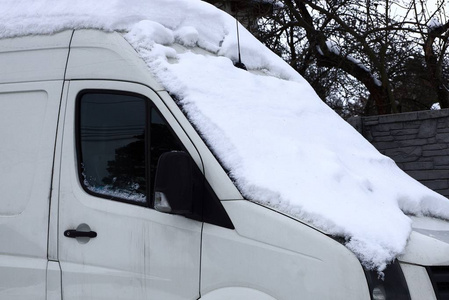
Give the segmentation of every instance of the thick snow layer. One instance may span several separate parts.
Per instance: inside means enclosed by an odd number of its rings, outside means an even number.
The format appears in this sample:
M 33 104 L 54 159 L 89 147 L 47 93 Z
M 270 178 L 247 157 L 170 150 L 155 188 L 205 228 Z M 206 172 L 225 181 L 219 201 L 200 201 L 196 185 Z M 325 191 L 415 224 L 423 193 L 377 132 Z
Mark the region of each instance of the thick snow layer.
M 120 1 L 102 0 L 90 1 L 44 0 L 34 1 L 0 0 L 2 11 L 0 18 L 0 37 L 34 34 L 49 34 L 69 28 L 95 28 L 121 31 L 142 57 L 158 80 L 179 99 L 179 103 L 223 164 L 245 197 L 307 221 L 332 234 L 344 237 L 348 248 L 353 251 L 366 266 L 380 271 L 403 251 L 411 231 L 411 220 L 406 214 L 431 216 L 449 219 L 449 200 L 429 190 L 403 173 L 392 160 L 380 154 L 351 127 L 323 103 L 304 79 L 279 58 L 264 47 L 244 29 L 240 29 L 243 61 L 250 70 L 258 70 L 263 72 L 248 72 L 234 67 L 232 62 L 237 58 L 237 43 L 234 19 L 210 5 L 197 0 L 136 0 Z M 183 45 L 188 50 L 178 54 L 171 46 L 174 42 Z M 191 47 L 199 47 L 211 53 L 205 55 L 190 51 Z

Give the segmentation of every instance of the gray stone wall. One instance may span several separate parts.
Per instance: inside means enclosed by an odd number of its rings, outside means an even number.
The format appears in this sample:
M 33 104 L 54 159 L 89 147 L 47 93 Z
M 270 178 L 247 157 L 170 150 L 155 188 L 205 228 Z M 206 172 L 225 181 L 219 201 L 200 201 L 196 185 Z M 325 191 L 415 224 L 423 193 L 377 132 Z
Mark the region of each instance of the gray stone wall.
M 356 129 L 382 153 L 392 158 L 401 169 L 428 187 L 441 194 L 449 198 L 449 109 L 434 111 L 424 111 L 391 115 L 351 118 L 348 122 L 353 125 Z

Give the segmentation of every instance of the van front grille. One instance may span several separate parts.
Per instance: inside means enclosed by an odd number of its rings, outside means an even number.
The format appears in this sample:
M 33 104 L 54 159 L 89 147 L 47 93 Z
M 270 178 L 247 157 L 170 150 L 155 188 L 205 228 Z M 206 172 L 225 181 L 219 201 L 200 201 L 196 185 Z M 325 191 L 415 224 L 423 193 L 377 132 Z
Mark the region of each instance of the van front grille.
M 449 266 L 434 266 L 432 267 L 428 267 L 426 268 L 433 286 L 435 293 L 436 296 L 438 300 L 449 300 Z

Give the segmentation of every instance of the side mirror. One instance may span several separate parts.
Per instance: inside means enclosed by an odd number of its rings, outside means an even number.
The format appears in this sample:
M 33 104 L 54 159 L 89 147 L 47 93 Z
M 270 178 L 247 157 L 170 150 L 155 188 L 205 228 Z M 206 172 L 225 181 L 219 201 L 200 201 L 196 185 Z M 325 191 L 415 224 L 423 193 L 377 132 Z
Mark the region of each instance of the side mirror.
M 159 159 L 155 178 L 154 193 L 154 207 L 157 211 L 174 214 L 185 215 L 192 215 L 194 212 L 194 202 L 198 188 L 195 187 L 197 180 L 195 170 L 195 164 L 192 159 L 187 153 L 179 151 L 180 152 L 169 152 L 162 154 Z

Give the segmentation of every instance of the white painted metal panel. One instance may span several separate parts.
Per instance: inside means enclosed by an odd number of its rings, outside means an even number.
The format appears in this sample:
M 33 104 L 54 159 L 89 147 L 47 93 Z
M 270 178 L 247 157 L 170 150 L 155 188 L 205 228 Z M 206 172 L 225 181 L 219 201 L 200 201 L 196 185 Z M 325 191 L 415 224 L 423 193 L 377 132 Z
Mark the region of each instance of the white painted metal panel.
M 201 293 L 206 294 L 228 287 L 245 287 L 253 290 L 257 290 L 278 300 L 301 299 L 355 299 L 359 300 L 370 299 L 368 288 L 362 267 L 354 255 L 342 245 L 316 230 L 283 215 L 248 201 L 239 200 L 222 202 L 234 224 L 236 230 L 230 230 L 207 224 L 204 225 L 203 233 Z M 240 299 L 237 295 L 235 299 Z
M 72 35 L 72 31 L 65 31 L 54 35 L 40 36 L 29 36 L 6 39 L 0 39 L 0 83 L 6 83 L 55 80 L 62 80 L 64 76 L 70 40 Z
M 429 300 L 437 300 L 434 291 L 433 287 L 427 272 L 425 268 L 421 266 L 410 264 L 400 262 L 401 268 L 407 283 L 410 294 L 412 300 L 420 300 L 424 299 Z
M 400 261 L 427 266 L 445 266 L 449 265 L 449 222 L 443 220 L 421 216 L 411 217 L 412 221 L 413 230 L 408 241 L 404 254 L 399 257 Z
M 0 299 L 45 299 L 47 258 L 47 244 L 50 188 L 58 111 L 62 86 L 62 81 L 50 82 L 10 84 L 0 85 L 0 183 L 0 266 Z
M 67 80 L 78 79 L 94 79 L 119 80 L 144 83 L 156 90 L 162 90 L 161 85 L 151 76 L 147 66 L 137 53 L 123 37 L 122 35 L 116 32 L 112 32 L 108 33 L 96 30 L 76 30 L 73 37 L 71 45 L 70 56 L 66 78 Z
M 47 280 L 46 293 L 47 295 L 46 300 L 61 300 L 62 298 L 61 275 L 61 271 L 59 266 L 59 262 L 55 261 L 48 261 L 47 272 Z
M 244 287 L 240 287 L 228 287 L 215 290 L 205 295 L 202 295 L 201 300 L 259 300 L 276 300 L 276 299 L 268 295 L 257 290 L 252 289 Z

